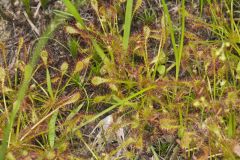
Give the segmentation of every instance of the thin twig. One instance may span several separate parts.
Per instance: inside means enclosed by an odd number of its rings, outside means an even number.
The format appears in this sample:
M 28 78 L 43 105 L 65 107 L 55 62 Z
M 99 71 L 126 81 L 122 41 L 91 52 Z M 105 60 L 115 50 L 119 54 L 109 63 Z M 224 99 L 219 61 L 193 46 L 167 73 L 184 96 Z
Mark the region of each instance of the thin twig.
M 35 12 L 33 18 L 36 18 L 39 12 L 40 6 L 41 8 L 41 3 L 39 2 L 38 4 Z
M 39 30 L 37 28 L 29 18 L 26 12 L 25 11 L 23 12 L 25 17 L 26 17 L 26 19 L 31 27 L 32 29 L 32 31 L 33 29 L 38 36 L 40 35 L 40 34 Z

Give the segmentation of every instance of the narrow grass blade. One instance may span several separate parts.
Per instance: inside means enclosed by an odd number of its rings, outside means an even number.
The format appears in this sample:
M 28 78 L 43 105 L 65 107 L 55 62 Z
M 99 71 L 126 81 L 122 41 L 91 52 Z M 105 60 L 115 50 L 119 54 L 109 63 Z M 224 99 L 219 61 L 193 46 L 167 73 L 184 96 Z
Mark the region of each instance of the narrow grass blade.
M 73 15 L 68 12 L 57 10 L 53 10 L 53 13 L 58 16 L 60 17 L 67 18 L 65 19 L 72 17 L 72 16 Z
M 48 132 L 48 138 L 50 147 L 53 148 L 54 146 L 56 134 L 55 132 L 56 128 L 55 124 L 56 124 L 57 117 L 58 113 L 59 110 L 57 110 L 52 116 L 49 122 L 48 127 L 49 131 Z
M 202 16 L 204 3 L 204 0 L 200 0 L 199 4 L 200 2 L 200 16 Z
M 46 69 L 46 73 L 47 85 L 47 89 L 50 96 L 53 101 L 54 97 L 51 83 L 51 79 L 50 74 L 48 69 Z
M 0 160 L 4 160 L 5 159 L 5 155 L 7 151 L 8 144 L 10 143 L 9 140 L 9 139 L 11 132 L 15 119 L 25 95 L 26 92 L 30 81 L 32 76 L 33 70 L 39 58 L 41 52 L 48 41 L 48 39 L 51 37 L 53 32 L 56 28 L 61 22 L 57 21 L 57 19 L 54 19 L 50 25 L 48 27 L 46 31 L 42 36 L 44 38 L 40 38 L 35 49 L 34 48 L 33 56 L 30 62 L 25 68 L 24 79 L 18 92 L 17 96 L 17 100 L 14 102 L 12 111 L 10 115 L 10 119 L 7 123 L 4 129 L 3 138 L 2 145 L 1 143 L 0 150 Z M 50 37 L 48 38 L 45 37 Z
M 129 39 L 131 26 L 132 18 L 132 14 L 133 0 L 127 0 L 127 3 L 125 17 L 124 29 L 123 42 L 123 46 L 124 50 L 127 50 L 128 48 Z
M 23 3 L 26 10 L 27 14 L 30 14 L 31 9 L 30 6 L 30 0 L 22 0 Z
M 179 47 L 178 51 L 177 55 L 178 54 L 176 62 L 176 79 L 178 79 L 179 74 L 180 70 L 180 66 L 182 55 L 184 42 L 185 30 L 185 0 L 182 0 L 182 6 L 181 11 L 182 9 L 181 14 L 182 12 L 181 17 L 181 35 Z
M 234 137 L 234 136 L 236 132 L 236 125 L 237 127 L 236 122 L 236 117 L 234 112 L 229 115 L 228 126 L 228 135 L 230 138 Z
M 63 0 L 63 1 L 67 8 L 68 12 L 72 14 L 75 19 L 76 19 L 79 24 L 80 22 L 80 24 L 85 30 L 86 27 L 82 18 L 75 6 L 68 0 Z

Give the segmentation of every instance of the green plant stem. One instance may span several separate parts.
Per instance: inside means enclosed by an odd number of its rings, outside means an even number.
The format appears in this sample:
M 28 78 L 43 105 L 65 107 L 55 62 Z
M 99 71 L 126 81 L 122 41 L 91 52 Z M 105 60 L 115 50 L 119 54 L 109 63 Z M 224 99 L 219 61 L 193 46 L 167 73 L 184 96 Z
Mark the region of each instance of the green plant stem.
M 181 23 L 181 36 L 180 43 L 177 56 L 176 62 L 177 64 L 175 65 L 179 67 L 176 67 L 176 79 L 178 80 L 180 70 L 180 66 L 182 55 L 184 42 L 185 28 L 185 0 L 182 0 L 182 9 L 181 14 L 182 12 Z
M 126 10 L 125 17 L 124 29 L 123 42 L 123 49 L 126 51 L 128 48 L 129 39 L 131 27 L 132 18 L 132 14 L 133 0 L 127 0 Z

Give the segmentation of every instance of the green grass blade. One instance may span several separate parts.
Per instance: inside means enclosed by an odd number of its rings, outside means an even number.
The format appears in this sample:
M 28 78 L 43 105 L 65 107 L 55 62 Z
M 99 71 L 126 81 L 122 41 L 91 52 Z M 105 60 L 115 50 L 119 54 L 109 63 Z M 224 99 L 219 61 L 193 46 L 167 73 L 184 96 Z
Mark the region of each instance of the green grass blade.
M 178 51 L 178 55 L 176 61 L 176 79 L 178 79 L 179 74 L 180 70 L 180 66 L 181 60 L 183 49 L 184 42 L 185 28 L 185 0 L 182 0 L 182 9 L 181 14 L 182 12 L 181 23 L 181 35 L 179 47 Z
M 204 0 L 200 0 L 199 4 L 200 2 L 200 16 L 202 16 L 204 3 Z
M 127 3 L 125 17 L 124 29 L 123 42 L 123 46 L 124 50 L 127 50 L 128 48 L 129 39 L 131 27 L 132 17 L 132 16 L 133 0 L 127 0 Z
M 31 9 L 30 6 L 30 0 L 22 0 L 23 3 L 26 10 L 27 14 L 30 14 Z
M 50 96 L 53 101 L 54 97 L 51 83 L 51 79 L 50 74 L 48 69 L 46 69 L 46 73 L 47 85 L 47 89 Z
M 68 0 L 63 0 L 64 3 L 67 8 L 68 12 L 72 14 L 75 19 L 76 19 L 79 24 L 80 22 L 80 24 L 85 30 L 86 27 L 82 18 L 75 6 Z
M 57 120 L 58 110 L 54 113 L 53 114 L 49 122 L 48 127 L 49 128 L 48 135 L 49 144 L 52 149 L 54 146 L 55 139 L 56 135 L 55 130 L 56 130 L 56 126 L 55 125 Z
M 236 132 L 236 125 L 237 127 L 236 122 L 236 117 L 234 112 L 232 113 L 230 113 L 228 123 L 228 134 L 229 138 L 235 137 L 234 136 Z
M 33 56 L 29 64 L 27 64 L 25 68 L 24 79 L 18 92 L 16 101 L 14 102 L 12 111 L 10 114 L 10 118 L 6 125 L 4 129 L 3 138 L 2 145 L 1 143 L 0 150 L 0 160 L 4 160 L 5 158 L 5 154 L 6 154 L 9 142 L 9 139 L 11 132 L 15 119 L 25 95 L 26 92 L 28 88 L 28 86 L 32 76 L 33 70 L 39 58 L 41 52 L 48 41 L 48 38 L 41 38 L 38 42 L 36 48 L 34 49 Z M 43 37 L 51 37 L 53 32 L 60 23 L 56 19 L 52 21 L 52 22 L 48 27 L 46 31 L 42 36 Z
M 68 12 L 57 10 L 53 10 L 53 13 L 57 16 L 62 17 L 67 19 L 68 18 L 73 17 L 71 16 L 73 15 Z

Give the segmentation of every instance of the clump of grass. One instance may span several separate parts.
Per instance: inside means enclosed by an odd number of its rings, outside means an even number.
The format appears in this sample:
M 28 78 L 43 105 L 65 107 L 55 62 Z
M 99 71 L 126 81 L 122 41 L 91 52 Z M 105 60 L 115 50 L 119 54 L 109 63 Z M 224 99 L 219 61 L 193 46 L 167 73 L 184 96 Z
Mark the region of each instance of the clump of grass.
M 150 25 L 154 23 L 155 23 L 157 16 L 156 17 L 156 13 L 152 8 L 148 9 L 150 8 L 146 8 L 145 10 L 144 8 L 143 15 L 141 15 L 138 17 L 137 18 L 141 20 L 145 25 Z
M 180 40 L 178 45 L 177 45 L 175 36 L 175 32 L 169 11 L 166 3 L 165 0 L 162 0 L 163 5 L 164 13 L 166 16 L 166 20 L 169 27 L 170 34 L 171 36 L 171 40 L 174 52 L 176 64 L 176 79 L 178 79 L 180 70 L 180 66 L 181 60 L 183 49 L 184 42 L 185 24 L 185 1 L 183 0 L 181 4 L 182 8 L 181 9 L 181 17 L 182 15 L 181 22 L 181 35 Z M 177 47 L 178 46 L 180 47 Z

